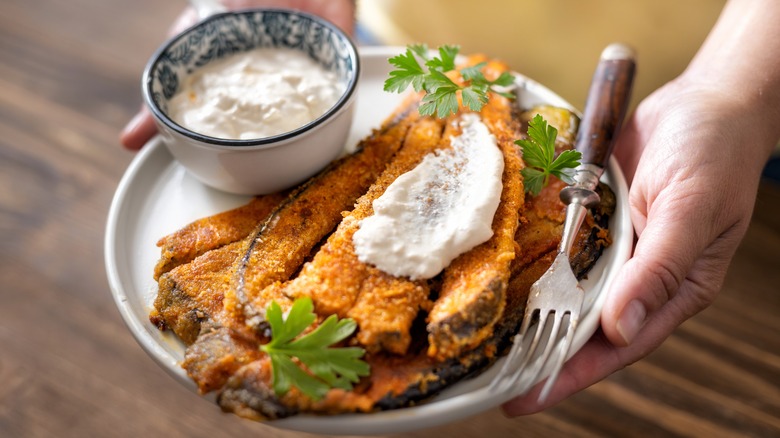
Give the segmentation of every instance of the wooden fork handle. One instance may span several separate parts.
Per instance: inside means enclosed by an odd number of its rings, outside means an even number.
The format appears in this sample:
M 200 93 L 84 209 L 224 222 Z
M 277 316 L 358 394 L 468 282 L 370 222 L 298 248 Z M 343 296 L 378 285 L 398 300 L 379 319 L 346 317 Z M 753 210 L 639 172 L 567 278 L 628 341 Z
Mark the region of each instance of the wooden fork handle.
M 602 53 L 593 77 L 576 141 L 575 148 L 582 153 L 581 163 L 596 165 L 602 169 L 607 166 L 611 153 L 614 147 L 615 139 L 624 119 L 630 98 L 636 66 L 634 50 L 624 45 L 615 43 L 608 46 Z

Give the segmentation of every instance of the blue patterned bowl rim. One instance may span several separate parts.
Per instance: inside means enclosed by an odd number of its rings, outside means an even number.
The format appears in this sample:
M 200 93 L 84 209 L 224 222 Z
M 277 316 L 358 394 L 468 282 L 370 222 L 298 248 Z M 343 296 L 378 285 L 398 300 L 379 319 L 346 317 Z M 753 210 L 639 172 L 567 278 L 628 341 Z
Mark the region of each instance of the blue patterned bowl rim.
M 315 128 L 325 123 L 347 105 L 356 93 L 357 83 L 360 76 L 360 61 L 356 46 L 351 38 L 335 25 L 320 17 L 300 11 L 276 8 L 251 8 L 214 14 L 190 27 L 171 38 L 158 48 L 147 63 L 143 73 L 142 81 L 142 93 L 147 106 L 157 119 L 173 130 L 180 134 L 202 142 L 204 146 L 209 145 L 218 147 L 243 149 L 254 146 L 267 148 L 275 146 L 285 140 L 298 136 Z M 224 20 L 232 16 L 244 16 L 258 13 L 266 13 L 291 16 L 297 16 L 318 24 L 329 31 L 346 49 L 349 69 L 347 68 L 348 80 L 343 95 L 329 110 L 313 121 L 294 130 L 273 136 L 254 139 L 226 139 L 208 136 L 193 131 L 183 127 L 169 118 L 165 112 L 159 106 L 154 96 L 153 85 L 154 76 L 153 72 L 156 66 L 169 51 L 174 46 L 197 30 L 201 29 L 216 21 Z

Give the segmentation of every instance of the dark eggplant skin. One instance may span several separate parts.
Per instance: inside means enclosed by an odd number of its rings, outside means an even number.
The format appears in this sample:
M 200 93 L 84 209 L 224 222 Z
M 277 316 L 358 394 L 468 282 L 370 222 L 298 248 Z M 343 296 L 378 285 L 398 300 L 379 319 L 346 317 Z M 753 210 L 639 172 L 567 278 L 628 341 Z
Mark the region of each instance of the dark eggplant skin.
M 205 253 L 189 263 L 181 265 L 161 275 L 158 281 L 158 293 L 154 303 L 155 308 L 149 318 L 160 330 L 171 329 L 187 346 L 195 342 L 201 332 L 201 325 L 208 322 L 215 325 L 218 320 L 224 320 L 222 306 L 226 284 L 222 279 L 230 276 L 231 269 L 241 250 L 242 242 L 235 242 Z M 202 287 L 206 283 L 210 287 Z
M 224 412 L 230 412 L 242 417 L 258 421 L 264 421 L 280 419 L 292 416 L 299 413 L 297 406 L 284 402 L 276 396 L 272 388 L 268 385 L 269 373 L 262 370 L 263 361 L 258 361 L 249 364 L 242 368 L 228 380 L 225 386 L 217 396 L 217 403 Z

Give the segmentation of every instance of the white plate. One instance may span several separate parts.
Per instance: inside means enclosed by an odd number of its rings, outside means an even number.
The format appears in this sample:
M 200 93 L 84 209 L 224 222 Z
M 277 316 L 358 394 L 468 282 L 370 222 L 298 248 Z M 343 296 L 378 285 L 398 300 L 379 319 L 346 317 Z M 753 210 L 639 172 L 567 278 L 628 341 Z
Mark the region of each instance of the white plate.
M 207 187 L 195 180 L 174 160 L 159 139 L 153 139 L 134 159 L 120 182 L 110 209 L 105 239 L 105 258 L 107 273 L 114 298 L 124 320 L 139 343 L 149 355 L 180 382 L 195 391 L 195 386 L 180 366 L 184 351 L 184 345 L 171 333 L 160 331 L 147 319 L 158 288 L 152 277 L 153 268 L 160 255 L 156 240 L 199 218 L 230 209 L 248 202 L 249 197 L 230 195 Z M 481 375 L 454 385 L 425 403 L 414 407 L 368 414 L 356 414 L 325 417 L 301 415 L 268 423 L 276 427 L 314 433 L 349 435 L 362 434 L 389 434 L 430 427 L 461 419 L 495 407 L 512 397 L 512 393 L 496 397 L 487 393 L 486 386 L 499 367 L 493 366 Z M 630 256 L 633 233 L 627 206 L 627 187 L 620 169 L 612 160 L 603 179 L 615 192 L 619 203 L 610 224 L 614 244 L 605 251 L 583 283 L 587 296 L 582 320 L 575 336 L 571 354 L 580 349 L 596 330 L 605 293 L 618 269 Z M 399 47 L 364 48 L 361 52 L 363 74 L 356 104 L 355 119 L 349 139 L 351 146 L 368 134 L 400 103 L 401 96 L 384 92 L 381 86 L 390 68 L 387 58 L 402 51 Z M 544 103 L 572 108 L 563 99 L 537 83 L 521 76 L 522 88 L 520 103 L 523 107 Z

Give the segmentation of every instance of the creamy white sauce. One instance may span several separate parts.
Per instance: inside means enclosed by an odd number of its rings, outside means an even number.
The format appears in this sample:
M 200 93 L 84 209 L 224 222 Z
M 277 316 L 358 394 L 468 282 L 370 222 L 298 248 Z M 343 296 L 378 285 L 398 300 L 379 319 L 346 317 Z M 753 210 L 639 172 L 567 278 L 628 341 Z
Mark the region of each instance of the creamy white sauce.
M 252 139 L 273 136 L 294 130 L 318 118 L 336 103 L 346 88 L 334 73 L 328 71 L 300 51 L 280 48 L 258 48 L 209 63 L 186 78 L 180 89 L 168 103 L 168 116 L 181 126 L 202 134 L 223 139 Z
M 461 119 L 462 134 L 451 139 L 451 148 L 427 155 L 418 166 L 398 178 L 389 186 L 384 194 L 373 202 L 374 215 L 364 219 L 352 238 L 359 261 L 373 265 L 385 272 L 395 276 L 406 276 L 412 279 L 425 279 L 434 277 L 459 255 L 488 240 L 492 235 L 492 221 L 499 204 L 502 190 L 503 157 L 494 137 L 476 114 L 464 114 Z

